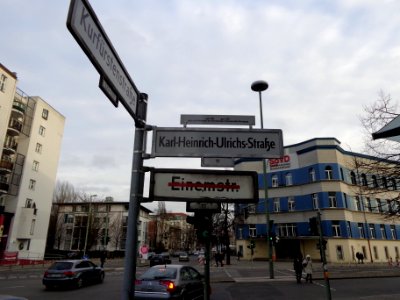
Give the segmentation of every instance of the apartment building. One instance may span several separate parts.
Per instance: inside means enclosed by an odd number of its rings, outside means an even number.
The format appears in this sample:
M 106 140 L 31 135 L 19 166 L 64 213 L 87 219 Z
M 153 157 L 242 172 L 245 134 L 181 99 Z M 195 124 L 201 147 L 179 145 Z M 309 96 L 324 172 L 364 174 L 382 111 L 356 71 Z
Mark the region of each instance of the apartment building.
M 52 234 L 54 237 L 52 248 L 57 250 L 76 251 L 82 251 L 86 252 L 103 250 L 110 251 L 125 251 L 127 233 L 129 202 L 114 202 L 108 197 L 103 201 L 64 203 L 54 204 L 53 210 L 54 218 L 54 230 Z M 149 245 L 148 236 L 148 225 L 150 221 L 150 214 L 152 211 L 140 205 L 138 220 L 138 248 L 143 245 Z
M 0 239 L 0 257 L 6 252 L 17 252 L 19 258 L 36 259 L 43 259 L 46 245 L 47 232 L 58 165 L 64 128 L 65 117 L 57 111 L 41 98 L 29 96 L 16 87 L 18 82 L 16 73 L 10 71 L 4 65 L 0 64 Z
M 262 160 L 237 160 L 236 170 L 256 170 L 259 174 L 259 202 L 255 204 L 236 206 L 236 228 L 237 250 L 244 254 L 244 258 L 265 258 L 269 256 L 266 238 L 266 202 L 271 221 L 272 232 L 278 237 L 271 256 L 280 259 L 290 259 L 300 252 L 304 255 L 310 254 L 315 261 L 320 258 L 319 238 L 314 232 L 312 221 L 320 212 L 322 233 L 325 241 L 327 262 L 346 263 L 357 261 L 356 254 L 362 253 L 366 262 L 386 262 L 400 258 L 400 217 L 389 213 L 398 210 L 400 204 L 398 200 L 400 184 L 399 178 L 386 178 L 385 173 L 375 171 L 371 164 L 378 162 L 392 168 L 394 163 L 387 161 L 382 161 L 377 158 L 344 150 L 336 138 L 316 138 L 286 147 L 284 158 L 267 160 L 267 198 L 263 184 Z M 249 247 L 254 242 L 253 257 Z

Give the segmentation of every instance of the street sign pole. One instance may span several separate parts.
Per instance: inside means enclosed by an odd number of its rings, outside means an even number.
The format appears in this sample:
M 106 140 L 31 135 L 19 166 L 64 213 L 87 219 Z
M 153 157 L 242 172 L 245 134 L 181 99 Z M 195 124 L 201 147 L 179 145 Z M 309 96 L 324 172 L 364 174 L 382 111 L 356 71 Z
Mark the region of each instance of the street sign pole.
M 140 201 L 143 197 L 143 184 L 144 180 L 143 161 L 145 126 L 135 128 L 135 135 L 133 156 L 130 195 L 128 217 L 127 237 L 125 255 L 125 265 L 123 285 L 122 298 L 124 300 L 134 300 L 135 286 L 136 264 L 138 235 L 137 228 L 137 224 L 140 207 Z M 140 96 L 140 101 L 147 102 L 148 95 L 143 93 Z M 145 115 L 143 120 L 143 121 L 147 121 Z

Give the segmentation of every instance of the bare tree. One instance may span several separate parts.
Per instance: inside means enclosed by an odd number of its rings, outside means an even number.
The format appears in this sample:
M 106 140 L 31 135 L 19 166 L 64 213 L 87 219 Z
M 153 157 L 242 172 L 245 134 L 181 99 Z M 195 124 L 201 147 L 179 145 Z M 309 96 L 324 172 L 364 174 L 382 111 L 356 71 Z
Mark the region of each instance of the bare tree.
M 378 95 L 378 99 L 373 103 L 364 107 L 364 115 L 360 118 L 365 132 L 364 141 L 365 147 L 364 152 L 375 158 L 369 159 L 355 158 L 353 163 L 353 169 L 358 172 L 356 180 L 360 180 L 358 194 L 365 197 L 375 196 L 384 197 L 389 203 L 376 204 L 377 209 L 388 217 L 399 215 L 400 211 L 400 207 L 398 204 L 399 194 L 392 191 L 398 189 L 400 181 L 400 143 L 386 139 L 372 140 L 372 133 L 376 132 L 386 125 L 400 114 L 397 113 L 397 103 L 394 103 L 390 95 L 380 91 Z M 381 208 L 385 206 L 389 206 L 386 210 Z M 370 180 L 366 180 L 368 175 Z

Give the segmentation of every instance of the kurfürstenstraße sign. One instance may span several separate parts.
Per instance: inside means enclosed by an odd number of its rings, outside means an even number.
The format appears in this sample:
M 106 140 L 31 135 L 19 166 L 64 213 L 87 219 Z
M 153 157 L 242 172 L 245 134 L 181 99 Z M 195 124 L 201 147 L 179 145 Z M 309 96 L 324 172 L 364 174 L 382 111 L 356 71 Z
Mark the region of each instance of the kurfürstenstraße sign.
M 258 176 L 257 172 L 249 171 L 229 171 L 215 170 L 193 169 L 153 169 L 151 173 L 149 199 L 152 201 L 180 201 L 189 202 L 193 201 L 212 202 L 230 202 L 245 203 L 258 201 Z
M 279 129 L 238 129 L 216 128 L 182 128 L 154 127 L 153 132 L 153 136 L 152 157 L 207 157 L 260 158 L 279 158 L 284 155 L 282 131 Z

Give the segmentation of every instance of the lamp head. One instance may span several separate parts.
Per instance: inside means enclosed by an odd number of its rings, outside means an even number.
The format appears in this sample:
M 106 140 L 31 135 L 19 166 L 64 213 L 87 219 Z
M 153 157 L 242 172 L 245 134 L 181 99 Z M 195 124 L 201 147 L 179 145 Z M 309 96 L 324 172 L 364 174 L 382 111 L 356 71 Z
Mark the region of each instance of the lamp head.
M 267 82 L 262 80 L 258 80 L 258 81 L 253 82 L 251 86 L 251 89 L 254 91 L 259 92 L 266 91 L 264 90 L 268 89 L 268 84 Z

